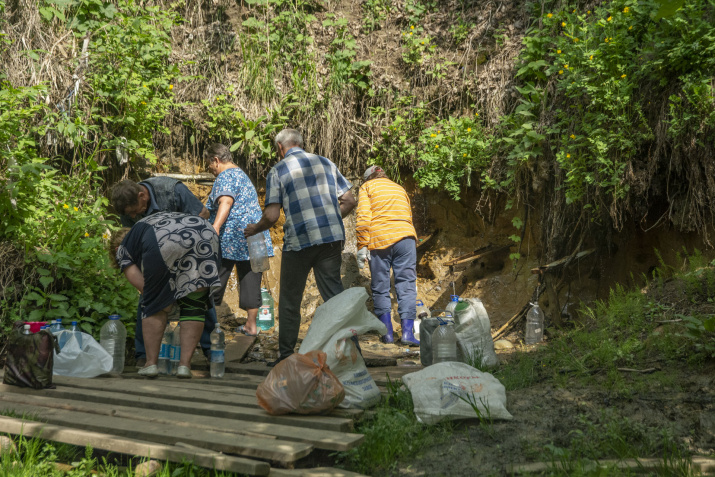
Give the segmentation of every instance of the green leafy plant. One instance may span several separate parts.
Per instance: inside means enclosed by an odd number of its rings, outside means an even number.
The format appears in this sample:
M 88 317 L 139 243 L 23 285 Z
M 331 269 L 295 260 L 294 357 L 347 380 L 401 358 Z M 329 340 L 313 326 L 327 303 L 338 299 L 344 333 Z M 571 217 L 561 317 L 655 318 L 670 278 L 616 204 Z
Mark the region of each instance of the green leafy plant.
M 363 0 L 361 5 L 365 15 L 363 19 L 363 32 L 368 33 L 379 29 L 382 22 L 384 22 L 392 9 L 392 4 L 391 0 Z
M 372 62 L 368 60 L 356 61 L 354 59 L 357 53 L 357 43 L 354 37 L 347 32 L 347 20 L 343 17 L 337 18 L 332 14 L 328 14 L 326 19 L 322 22 L 323 27 L 332 27 L 335 31 L 335 36 L 325 57 L 331 65 L 330 88 L 335 93 L 339 92 L 346 84 L 352 85 L 357 91 L 373 96 L 376 92 L 371 88 L 370 77 L 370 66 Z

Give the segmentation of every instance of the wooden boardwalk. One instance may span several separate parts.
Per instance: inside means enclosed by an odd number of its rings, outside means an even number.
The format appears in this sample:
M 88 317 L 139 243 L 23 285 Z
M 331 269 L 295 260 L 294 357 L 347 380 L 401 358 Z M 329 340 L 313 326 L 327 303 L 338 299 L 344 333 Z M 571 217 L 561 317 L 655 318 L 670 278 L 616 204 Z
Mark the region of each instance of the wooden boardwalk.
M 300 461 L 316 449 L 331 451 L 347 451 L 359 445 L 364 436 L 352 432 L 354 419 L 363 413 L 357 410 L 337 410 L 326 416 L 303 416 L 297 415 L 271 416 L 257 405 L 255 390 L 269 370 L 265 365 L 241 365 L 232 362 L 224 379 L 207 379 L 205 372 L 195 371 L 193 380 L 180 380 L 174 377 L 163 377 L 153 380 L 141 378 L 129 367 L 121 377 L 103 377 L 91 379 L 54 377 L 56 389 L 36 390 L 0 384 L 0 410 L 13 411 L 16 416 L 27 416 L 31 419 L 0 417 L 0 433 L 21 434 L 79 446 L 91 445 L 95 449 L 176 462 L 191 460 L 198 466 L 252 475 L 291 476 L 355 476 L 359 474 L 333 468 L 298 469 Z M 385 385 L 388 372 L 392 380 L 419 368 L 369 368 L 379 385 Z

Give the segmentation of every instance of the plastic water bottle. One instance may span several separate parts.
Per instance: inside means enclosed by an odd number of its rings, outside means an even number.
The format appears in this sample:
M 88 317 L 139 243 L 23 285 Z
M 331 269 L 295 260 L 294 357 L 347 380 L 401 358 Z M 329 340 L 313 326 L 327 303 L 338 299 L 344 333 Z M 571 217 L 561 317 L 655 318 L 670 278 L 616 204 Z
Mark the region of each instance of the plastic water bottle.
M 173 332 L 170 323 L 167 323 L 162 339 L 157 365 L 159 374 L 164 375 L 168 375 L 170 371 L 170 359 L 173 337 Z
M 29 324 L 25 324 L 23 327 L 23 334 L 26 335 L 30 335 L 30 326 Z
M 544 314 L 537 303 L 532 303 L 532 307 L 527 314 L 526 321 L 525 344 L 532 345 L 539 343 L 543 340 L 544 318 Z
M 451 316 L 455 316 L 455 309 L 460 299 L 458 295 L 451 295 L 450 297 L 450 301 L 446 307 L 445 310 L 446 314 L 447 313 Z
M 259 309 L 257 321 L 258 327 L 262 330 L 267 330 L 273 327 L 275 323 L 274 300 L 270 292 L 267 288 L 261 288 L 262 304 Z
M 72 320 L 70 329 L 71 335 L 72 336 L 74 336 L 77 341 L 79 348 L 82 349 L 82 334 L 77 325 L 77 321 L 73 321 Z
M 270 268 L 268 253 L 265 241 L 265 237 L 264 233 L 259 233 L 247 238 L 249 256 L 252 272 L 259 273 L 269 270 L 269 266 Z
M 433 364 L 451 361 L 457 361 L 457 340 L 453 324 L 451 321 L 440 319 L 440 323 L 438 327 L 432 334 L 432 344 Z
M 180 323 L 177 324 L 173 331 L 172 341 L 172 345 L 170 349 L 170 375 L 176 375 L 178 370 L 181 354 L 181 340 Z
M 225 333 L 221 330 L 219 322 L 217 322 L 214 329 L 210 335 L 211 346 L 210 351 L 210 374 L 211 378 L 222 378 L 225 373 Z
M 416 300 L 416 318 L 414 322 L 413 334 L 418 341 L 420 340 L 420 329 L 422 324 L 422 320 L 431 317 L 430 311 L 424 304 L 421 300 Z
M 62 320 L 58 317 L 50 326 L 50 332 L 54 334 L 56 334 L 64 330 L 64 328 L 62 324 Z
M 100 345 L 113 357 L 113 364 L 111 373 L 115 374 L 119 374 L 123 373 L 125 358 L 126 332 L 126 328 L 120 320 L 121 316 L 117 314 L 112 314 L 100 330 Z

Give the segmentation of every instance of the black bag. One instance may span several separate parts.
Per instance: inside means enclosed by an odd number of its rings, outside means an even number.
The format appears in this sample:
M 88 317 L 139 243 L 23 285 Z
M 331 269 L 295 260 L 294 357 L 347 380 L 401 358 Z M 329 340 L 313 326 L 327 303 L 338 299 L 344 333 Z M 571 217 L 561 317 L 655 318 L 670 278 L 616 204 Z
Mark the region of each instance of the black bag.
M 13 326 L 7 346 L 8 351 L 4 371 L 3 384 L 8 384 L 37 389 L 54 388 L 52 383 L 53 369 L 53 350 L 59 353 L 60 349 L 55 336 L 45 329 L 36 333 L 28 335 L 23 334 L 24 326 L 24 321 L 17 321 Z

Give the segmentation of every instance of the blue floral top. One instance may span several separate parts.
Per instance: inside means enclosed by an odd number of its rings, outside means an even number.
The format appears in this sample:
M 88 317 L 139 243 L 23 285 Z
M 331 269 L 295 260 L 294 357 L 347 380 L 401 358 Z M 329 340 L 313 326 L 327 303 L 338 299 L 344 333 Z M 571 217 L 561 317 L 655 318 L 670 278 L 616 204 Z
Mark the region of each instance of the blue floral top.
M 219 198 L 223 196 L 230 196 L 234 201 L 226 221 L 219 232 L 222 257 L 230 260 L 241 261 L 249 260 L 247 242 L 242 230 L 250 223 L 256 223 L 261 219 L 262 213 L 258 200 L 256 189 L 242 169 L 237 167 L 225 170 L 217 176 L 207 201 L 206 206 L 210 213 L 209 221 L 213 224 L 219 207 Z M 269 257 L 274 255 L 271 238 L 268 231 L 263 232 Z

